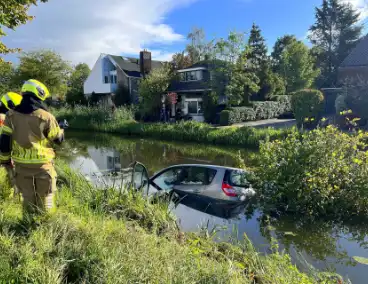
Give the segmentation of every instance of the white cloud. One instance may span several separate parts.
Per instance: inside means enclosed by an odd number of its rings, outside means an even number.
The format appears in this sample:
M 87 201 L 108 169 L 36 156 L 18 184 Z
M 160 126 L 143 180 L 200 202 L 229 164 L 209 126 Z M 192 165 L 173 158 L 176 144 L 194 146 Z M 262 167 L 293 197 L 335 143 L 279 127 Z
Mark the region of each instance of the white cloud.
M 65 58 L 73 63 L 84 62 L 92 65 L 100 53 L 119 54 L 123 53 L 136 54 L 143 48 L 150 44 L 170 45 L 171 43 L 183 40 L 183 36 L 177 33 L 168 25 L 164 23 L 165 16 L 173 10 L 192 3 L 197 0 L 72 0 L 54 0 L 33 8 L 29 12 L 36 17 L 32 22 L 20 27 L 14 32 L 9 32 L 8 36 L 4 38 L 5 43 L 11 47 L 19 47 L 26 51 L 39 48 L 49 48 L 58 52 Z M 154 58 L 167 59 L 173 54 L 159 50 L 152 50 Z
M 361 19 L 364 19 L 368 17 L 368 1 L 366 0 L 342 0 L 342 2 L 349 3 L 356 9 L 361 13 Z

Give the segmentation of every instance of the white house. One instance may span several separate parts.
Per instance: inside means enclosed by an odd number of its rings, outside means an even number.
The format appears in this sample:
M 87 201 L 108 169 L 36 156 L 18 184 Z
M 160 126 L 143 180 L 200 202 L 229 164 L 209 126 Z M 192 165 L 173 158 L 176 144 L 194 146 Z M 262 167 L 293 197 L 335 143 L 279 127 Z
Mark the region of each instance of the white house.
M 89 76 L 84 84 L 84 93 L 87 97 L 94 93 L 101 95 L 110 95 L 116 92 L 119 86 L 125 87 L 128 90 L 133 102 L 137 102 L 138 98 L 138 80 L 143 77 L 143 74 L 147 74 L 153 69 L 161 67 L 163 63 L 159 61 L 155 61 L 151 60 L 151 53 L 147 51 L 141 51 L 139 59 L 129 57 L 117 56 L 106 54 L 101 54 L 93 67 Z

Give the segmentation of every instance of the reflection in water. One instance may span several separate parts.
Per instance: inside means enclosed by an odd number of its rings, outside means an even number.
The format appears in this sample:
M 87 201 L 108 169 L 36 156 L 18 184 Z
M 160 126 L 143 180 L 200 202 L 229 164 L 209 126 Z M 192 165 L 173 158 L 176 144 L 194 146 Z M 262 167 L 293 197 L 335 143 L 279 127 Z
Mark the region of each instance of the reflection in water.
M 181 228 L 185 231 L 198 231 L 205 227 L 210 231 L 221 226 L 222 230 L 216 236 L 221 239 L 227 239 L 230 234 L 240 239 L 246 234 L 260 252 L 268 253 L 272 239 L 277 239 L 281 249 L 288 251 L 294 262 L 302 267 L 305 261 L 320 269 L 331 269 L 348 278 L 354 283 L 367 283 L 368 275 L 368 267 L 362 264 L 355 263 L 351 257 L 355 256 L 368 257 L 368 224 L 361 221 L 346 223 L 325 220 L 313 223 L 289 217 L 275 218 L 265 216 L 256 210 L 246 215 L 244 207 L 239 206 L 229 207 L 205 203 L 197 199 L 186 198 L 176 206 L 170 207 L 177 217 Z M 245 163 L 247 166 L 254 165 L 256 153 L 236 149 L 220 148 L 190 144 L 181 144 L 139 139 L 125 139 L 111 135 L 98 135 L 83 133 L 67 133 L 67 144 L 58 153 L 75 168 L 80 169 L 83 174 L 94 181 L 119 187 L 123 180 L 129 180 L 130 176 L 123 170 L 130 167 L 134 161 L 139 161 L 146 165 L 150 175 L 162 169 L 175 164 L 188 163 L 215 164 L 223 166 L 240 167 Z

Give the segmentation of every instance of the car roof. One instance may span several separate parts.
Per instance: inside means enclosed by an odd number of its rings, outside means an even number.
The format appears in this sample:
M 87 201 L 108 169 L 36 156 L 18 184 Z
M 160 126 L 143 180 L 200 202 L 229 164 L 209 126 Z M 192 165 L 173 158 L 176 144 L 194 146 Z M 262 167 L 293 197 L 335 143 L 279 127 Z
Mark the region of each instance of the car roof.
M 167 168 L 178 167 L 184 166 L 187 167 L 202 167 L 214 169 L 218 169 L 233 170 L 238 170 L 245 171 L 244 169 L 229 167 L 215 165 L 201 164 L 180 164 L 176 165 L 173 165 Z

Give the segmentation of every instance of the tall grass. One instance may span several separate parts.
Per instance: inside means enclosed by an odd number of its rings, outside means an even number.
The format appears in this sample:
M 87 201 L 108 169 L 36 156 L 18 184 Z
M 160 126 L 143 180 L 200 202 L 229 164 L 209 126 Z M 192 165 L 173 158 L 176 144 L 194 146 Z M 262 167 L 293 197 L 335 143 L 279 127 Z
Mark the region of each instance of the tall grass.
M 58 162 L 59 182 L 58 209 L 53 213 L 40 219 L 35 225 L 20 221 L 21 215 L 21 205 L 13 199 L 0 203 L 0 278 L 3 283 L 337 283 L 336 278 L 320 274 L 312 276 L 302 273 L 291 263 L 287 255 L 276 253 L 266 256 L 259 255 L 248 241 L 236 246 L 226 243 L 216 243 L 211 240 L 194 234 L 186 235 L 179 232 L 175 226 L 170 227 L 173 221 L 164 204 L 152 204 L 138 194 L 100 189 L 95 188 L 79 175 L 72 172 L 65 164 Z M 155 230 L 166 222 L 165 230 Z
M 120 108 L 113 115 L 110 110 L 95 108 L 79 107 L 74 110 L 62 108 L 54 111 L 55 116 L 60 119 L 67 119 L 71 129 L 86 130 L 147 137 L 177 141 L 184 141 L 223 145 L 251 147 L 259 147 L 260 141 L 269 140 L 281 139 L 285 137 L 294 130 L 291 129 L 257 129 L 246 127 L 230 127 L 221 129 L 212 127 L 208 124 L 195 122 L 181 122 L 172 124 L 156 123 L 138 123 L 133 120 L 132 110 L 128 108 Z

